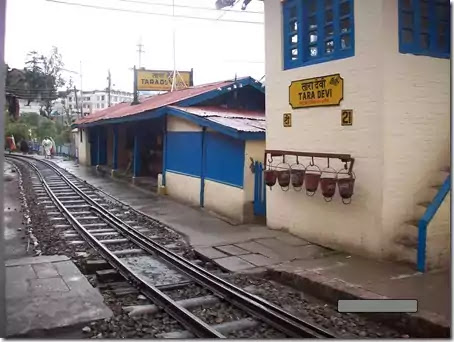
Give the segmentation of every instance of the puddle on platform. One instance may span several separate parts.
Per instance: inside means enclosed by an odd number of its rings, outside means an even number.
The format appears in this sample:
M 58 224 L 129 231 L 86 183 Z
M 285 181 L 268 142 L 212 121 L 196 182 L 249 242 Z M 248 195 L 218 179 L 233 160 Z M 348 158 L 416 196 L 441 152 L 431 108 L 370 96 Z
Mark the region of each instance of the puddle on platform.
M 124 258 L 120 259 L 137 274 L 141 276 L 148 283 L 154 286 L 158 286 L 177 283 L 182 282 L 187 280 L 187 278 L 178 272 L 171 269 L 165 264 L 149 256 L 138 256 L 136 257 L 132 257 Z

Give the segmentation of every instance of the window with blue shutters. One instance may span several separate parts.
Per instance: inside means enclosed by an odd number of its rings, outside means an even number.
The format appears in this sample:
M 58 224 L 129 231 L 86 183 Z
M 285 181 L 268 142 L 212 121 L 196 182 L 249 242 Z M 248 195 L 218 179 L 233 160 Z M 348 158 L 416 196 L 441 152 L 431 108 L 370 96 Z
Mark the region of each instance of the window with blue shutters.
M 443 58 L 450 58 L 450 0 L 399 0 L 399 51 L 402 53 L 408 53 Z
M 284 69 L 288 69 L 318 63 L 354 56 L 354 19 L 353 0 L 288 0 L 283 3 L 284 63 Z

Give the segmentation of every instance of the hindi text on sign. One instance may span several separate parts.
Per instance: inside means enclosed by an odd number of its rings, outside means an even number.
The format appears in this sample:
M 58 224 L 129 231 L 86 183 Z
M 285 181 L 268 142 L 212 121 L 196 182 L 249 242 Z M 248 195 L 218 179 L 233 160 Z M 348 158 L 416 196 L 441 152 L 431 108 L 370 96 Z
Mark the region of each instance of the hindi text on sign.
M 289 88 L 289 102 L 293 109 L 299 108 L 334 105 L 339 105 L 343 98 L 343 80 L 339 74 L 301 80 L 292 82 Z

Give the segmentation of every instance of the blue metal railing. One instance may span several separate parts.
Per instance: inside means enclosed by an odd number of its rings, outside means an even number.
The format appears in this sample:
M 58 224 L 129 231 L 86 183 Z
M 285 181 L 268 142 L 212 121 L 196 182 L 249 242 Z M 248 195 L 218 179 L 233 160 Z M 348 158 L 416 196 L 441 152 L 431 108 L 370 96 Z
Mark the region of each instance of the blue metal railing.
M 428 225 L 438 210 L 442 203 L 444 199 L 450 190 L 451 180 L 450 174 L 446 179 L 436 195 L 433 199 L 427 208 L 423 216 L 418 223 L 418 236 L 417 259 L 417 268 L 419 272 L 424 272 L 426 264 L 426 250 L 427 228 Z

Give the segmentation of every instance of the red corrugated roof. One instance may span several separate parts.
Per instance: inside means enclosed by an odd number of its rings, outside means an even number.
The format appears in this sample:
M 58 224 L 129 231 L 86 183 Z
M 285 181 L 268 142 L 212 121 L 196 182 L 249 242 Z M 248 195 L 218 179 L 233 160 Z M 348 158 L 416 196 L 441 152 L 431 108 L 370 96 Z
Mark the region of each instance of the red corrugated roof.
M 141 103 L 137 105 L 132 105 L 129 103 L 121 103 L 116 105 L 94 113 L 90 115 L 80 119 L 75 122 L 76 125 L 91 123 L 99 121 L 125 117 L 138 114 L 163 107 L 169 105 L 177 103 L 183 100 L 215 90 L 219 88 L 233 85 L 236 81 L 230 80 L 224 81 L 201 85 L 153 96 L 145 100 Z

